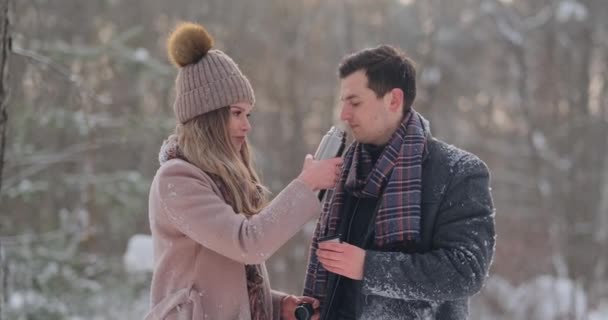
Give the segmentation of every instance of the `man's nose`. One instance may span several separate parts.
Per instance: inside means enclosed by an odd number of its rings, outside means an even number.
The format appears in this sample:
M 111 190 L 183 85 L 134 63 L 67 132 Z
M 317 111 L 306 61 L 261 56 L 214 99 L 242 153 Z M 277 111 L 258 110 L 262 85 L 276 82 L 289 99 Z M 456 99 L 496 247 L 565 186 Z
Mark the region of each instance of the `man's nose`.
M 351 120 L 352 116 L 352 113 L 349 106 L 345 104 L 342 107 L 340 114 L 340 119 L 343 121 L 347 121 Z

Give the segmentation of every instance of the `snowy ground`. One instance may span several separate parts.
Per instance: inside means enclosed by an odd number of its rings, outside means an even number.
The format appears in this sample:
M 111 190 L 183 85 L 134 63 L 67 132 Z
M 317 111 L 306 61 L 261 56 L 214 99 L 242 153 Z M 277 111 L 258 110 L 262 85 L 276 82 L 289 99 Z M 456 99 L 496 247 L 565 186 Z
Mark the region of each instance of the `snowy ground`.
M 79 288 L 79 290 L 68 290 L 51 294 L 32 289 L 13 292 L 9 293 L 6 307 L 0 315 L 4 318 L 13 320 L 40 319 L 50 320 L 57 319 L 77 320 L 128 319 L 141 319 L 149 307 L 149 286 L 153 268 L 152 241 L 148 235 L 135 235 L 129 241 L 126 252 L 123 257 L 121 270 L 106 277 L 101 281 L 94 281 L 76 277 L 69 268 L 52 265 L 46 266 L 45 271 L 49 276 L 42 274 L 36 279 L 44 278 L 61 273 L 66 278 L 74 279 L 68 288 Z M 590 310 L 586 293 L 573 281 L 548 275 L 542 275 L 516 287 L 499 276 L 493 276 L 487 281 L 482 293 L 472 299 L 471 308 L 471 320 L 491 319 L 496 320 L 579 320 L 608 320 L 608 300 L 601 303 L 595 309 Z

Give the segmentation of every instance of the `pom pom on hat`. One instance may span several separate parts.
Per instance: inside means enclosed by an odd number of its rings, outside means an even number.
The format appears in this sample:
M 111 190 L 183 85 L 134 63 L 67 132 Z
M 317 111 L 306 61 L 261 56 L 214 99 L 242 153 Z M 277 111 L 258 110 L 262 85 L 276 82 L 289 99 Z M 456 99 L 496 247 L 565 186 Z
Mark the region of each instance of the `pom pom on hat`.
M 199 24 L 187 22 L 188 23 L 180 23 L 169 37 L 167 43 L 167 51 L 171 62 L 179 68 L 175 84 L 176 97 L 173 107 L 177 120 L 181 123 L 185 123 L 193 118 L 211 111 L 242 102 L 254 105 L 255 97 L 251 85 L 236 63 L 225 53 L 216 49 L 212 50 L 213 40 L 207 31 Z
M 202 59 L 212 47 L 214 43 L 213 39 L 206 29 L 202 25 L 189 22 L 185 22 L 179 24 L 169 37 L 167 43 L 168 56 L 171 62 L 178 67 L 184 67 L 188 65 L 196 63 Z

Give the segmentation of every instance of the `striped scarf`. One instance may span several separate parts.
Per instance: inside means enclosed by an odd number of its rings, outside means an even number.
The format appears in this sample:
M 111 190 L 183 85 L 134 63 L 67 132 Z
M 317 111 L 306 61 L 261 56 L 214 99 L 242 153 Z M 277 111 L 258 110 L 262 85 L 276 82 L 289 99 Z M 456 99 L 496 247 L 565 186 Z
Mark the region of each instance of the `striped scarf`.
M 347 193 L 359 198 L 379 198 L 380 203 L 375 217 L 374 242 L 377 248 L 383 248 L 406 241 L 416 241 L 420 239 L 422 172 L 422 160 L 425 148 L 428 124 L 413 108 L 404 118 L 399 127 L 391 138 L 374 165 L 370 153 L 359 143 L 354 143 L 346 153 L 340 180 L 333 192 L 326 196 L 331 200 L 324 203 L 322 215 L 319 220 L 315 237 L 311 246 L 309 266 L 305 284 L 304 295 L 314 297 L 322 301 L 326 293 L 327 279 L 328 274 L 318 261 L 315 253 L 318 248 L 317 238 L 323 236 L 336 234 L 342 217 Z
M 259 265 L 245 265 L 245 270 L 247 282 L 247 287 L 251 316 L 251 320 L 265 320 L 269 319 L 264 306 L 264 280 Z M 162 164 L 172 159 L 178 158 L 187 161 L 180 149 L 175 135 L 170 135 L 168 139 L 163 142 L 159 155 L 159 163 Z M 228 199 L 230 199 L 227 195 L 227 191 L 225 186 L 221 179 L 215 175 L 209 174 L 207 173 L 217 185 L 225 200 L 228 204 L 232 206 Z

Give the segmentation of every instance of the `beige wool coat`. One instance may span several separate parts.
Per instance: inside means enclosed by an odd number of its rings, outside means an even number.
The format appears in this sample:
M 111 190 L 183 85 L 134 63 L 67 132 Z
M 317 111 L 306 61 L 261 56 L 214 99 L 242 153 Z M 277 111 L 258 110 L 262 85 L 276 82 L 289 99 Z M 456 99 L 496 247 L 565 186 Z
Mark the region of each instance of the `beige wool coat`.
M 157 172 L 151 186 L 149 201 L 149 216 L 154 248 L 155 265 L 151 287 L 151 308 L 145 320 L 184 319 L 192 320 L 251 319 L 245 270 L 245 264 L 260 264 L 264 278 L 264 292 L 266 313 L 274 319 L 280 319 L 280 300 L 285 294 L 271 290 L 264 262 L 308 221 L 317 216 L 321 209 L 315 193 L 299 179 L 294 180 L 261 212 L 248 219 L 242 214 L 236 214 L 223 198 L 218 187 L 207 174 L 192 164 L 179 159 L 172 159 L 163 164 Z

